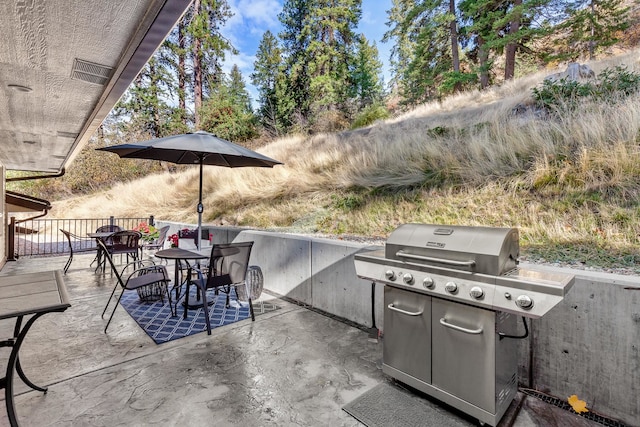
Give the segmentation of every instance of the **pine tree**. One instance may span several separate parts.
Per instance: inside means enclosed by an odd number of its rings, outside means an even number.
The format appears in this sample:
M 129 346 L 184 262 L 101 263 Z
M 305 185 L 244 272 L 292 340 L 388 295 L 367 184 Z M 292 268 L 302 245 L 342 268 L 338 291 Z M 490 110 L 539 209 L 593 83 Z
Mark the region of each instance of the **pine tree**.
M 189 20 L 185 26 L 185 34 L 190 42 L 188 49 L 191 58 L 192 66 L 194 110 L 195 116 L 194 123 L 196 129 L 200 129 L 200 110 L 206 89 L 205 85 L 215 86 L 215 81 L 221 74 L 221 65 L 227 51 L 236 52 L 230 42 L 222 36 L 220 30 L 228 18 L 232 16 L 230 8 L 226 0 L 193 0 L 191 12 L 185 15 Z
M 277 96 L 277 86 L 278 80 L 285 77 L 282 71 L 283 65 L 282 51 L 275 36 L 271 32 L 267 30 L 263 35 L 256 54 L 256 60 L 254 63 L 254 71 L 251 75 L 251 81 L 257 89 L 259 94 L 258 102 L 259 106 L 258 113 L 259 119 L 263 127 L 273 136 L 279 136 L 286 126 L 280 120 L 278 112 L 278 104 L 282 101 L 282 97 Z
M 436 21 L 427 21 L 422 27 L 416 39 L 416 47 L 414 57 L 405 71 L 403 78 L 404 83 L 402 92 L 405 98 L 405 102 L 410 105 L 414 105 L 425 102 L 438 97 L 438 87 L 442 82 L 446 72 L 451 72 L 451 59 L 449 45 L 449 33 L 447 27 Z
M 167 102 L 170 97 L 174 82 L 172 74 L 163 64 L 159 62 L 157 56 L 153 56 L 138 75 L 125 95 L 114 108 L 114 116 L 118 118 L 127 131 L 142 132 L 152 138 L 167 136 L 174 125 L 173 121 L 174 110 Z
M 619 41 L 623 31 L 630 27 L 629 8 L 623 0 L 578 0 L 569 3 L 567 7 L 569 18 L 561 25 L 560 29 L 569 31 L 569 35 L 565 42 L 565 57 L 575 60 L 581 55 L 588 54 L 589 60 L 594 60 L 597 52 L 615 44 Z
M 178 108 L 174 110 L 175 122 L 174 127 L 177 132 L 188 132 L 188 125 L 193 119 L 187 110 L 187 106 L 188 86 L 187 87 L 188 74 L 186 64 L 187 54 L 184 30 L 185 20 L 183 18 L 168 36 L 155 55 L 158 59 L 160 63 L 164 64 L 176 75 L 177 85 L 172 88 L 172 98 L 177 98 Z
M 306 126 L 305 121 L 317 122 L 320 116 L 329 117 L 331 121 L 345 113 L 347 101 L 347 89 L 349 85 L 349 65 L 352 60 L 356 39 L 354 31 L 359 21 L 361 13 L 361 0 L 286 0 L 279 18 L 284 27 L 280 35 L 287 60 L 285 70 L 291 89 L 291 95 L 296 105 L 295 120 L 299 125 Z
M 324 111 L 343 109 L 347 96 L 346 91 L 349 81 L 349 72 L 348 67 L 351 62 L 352 50 L 355 46 L 356 38 L 354 31 L 359 21 L 361 13 L 361 0 L 316 0 L 315 5 L 307 19 L 306 27 L 310 33 L 311 39 L 308 49 L 309 90 L 312 101 L 312 108 L 317 113 Z
M 383 83 L 381 78 L 382 64 L 379 59 L 378 50 L 375 42 L 371 44 L 362 33 L 358 39 L 352 67 L 351 76 L 352 85 L 350 86 L 349 97 L 355 101 L 357 105 L 357 109 L 360 110 L 381 100 L 383 96 Z
M 233 101 L 237 105 L 247 112 L 252 113 L 251 99 L 246 87 L 243 77 L 239 68 L 236 64 L 234 64 L 229 74 L 228 85 L 229 91 L 229 95 Z
M 290 85 L 290 80 L 284 69 L 281 69 L 277 76 L 275 90 L 275 98 L 277 101 L 275 104 L 275 110 L 270 108 L 268 118 L 271 123 L 274 123 L 276 135 L 292 130 L 299 133 L 305 129 L 295 129 L 296 123 L 300 124 L 300 120 L 296 120 L 296 112 L 299 111 L 295 99 L 295 95 Z
M 491 38 L 487 40 L 489 47 L 498 51 L 504 49 L 505 61 L 504 79 L 508 80 L 514 78 L 517 53 L 522 50 L 532 41 L 547 34 L 549 27 L 538 21 L 543 17 L 545 8 L 550 4 L 552 0 L 509 0 L 504 3 L 504 8 L 500 9 L 504 13 L 495 15 L 493 27 L 494 31 L 490 34 Z
M 210 88 L 211 96 L 204 102 L 200 111 L 201 115 L 201 128 L 213 133 L 222 138 L 237 142 L 244 142 L 257 136 L 255 117 L 251 109 L 250 99 L 241 72 L 235 63 L 229 76 L 221 75 Z
M 493 65 L 493 59 L 496 55 L 491 48 L 491 41 L 497 37 L 499 30 L 494 27 L 495 22 L 502 18 L 505 13 L 505 3 L 499 0 L 464 0 L 459 3 L 459 7 L 463 20 L 465 24 L 462 29 L 464 42 L 463 45 L 467 45 L 472 48 L 467 52 L 468 57 L 477 64 L 477 72 L 480 78 L 480 86 L 483 90 L 488 87 L 490 83 L 490 71 Z
M 472 47 L 468 55 L 476 61 L 482 89 L 489 85 L 489 72 L 493 65 L 494 59 L 504 54 L 504 79 L 509 80 L 515 76 L 517 55 L 521 52 L 538 53 L 531 49 L 533 41 L 548 34 L 550 29 L 548 16 L 554 16 L 553 8 L 557 7 L 558 2 L 549 0 L 464 0 L 459 3 L 462 18 L 465 24 L 462 31 L 465 35 L 465 43 Z
M 394 43 L 391 49 L 391 54 L 390 61 L 392 78 L 391 83 L 396 86 L 402 84 L 401 79 L 413 57 L 416 41 L 416 37 L 414 31 L 406 31 L 404 24 L 405 18 L 409 12 L 415 5 L 415 0 L 392 0 L 392 8 L 387 11 L 388 20 L 386 24 L 390 29 L 385 32 L 381 41 L 385 43 L 394 40 Z
M 414 104 L 425 101 L 438 95 L 438 87 L 442 84 L 448 73 L 456 73 L 452 75 L 455 87 L 460 69 L 457 41 L 457 26 L 455 10 L 451 10 L 453 2 L 441 0 L 430 1 L 426 0 L 394 0 L 394 6 L 389 13 L 388 26 L 393 28 L 385 34 L 385 39 L 396 38 L 398 47 L 393 53 L 398 59 L 396 63 L 403 65 L 396 69 L 400 90 L 407 104 Z
M 513 79 L 515 72 L 515 61 L 519 40 L 518 35 L 523 18 L 523 14 L 524 10 L 523 5 L 523 0 L 513 0 L 513 6 L 508 15 L 509 19 L 508 31 L 507 32 L 509 40 L 505 47 L 505 80 Z
M 286 58 L 285 70 L 287 91 L 291 100 L 292 106 L 288 120 L 300 122 L 302 118 L 307 118 L 309 111 L 309 78 L 307 68 L 308 63 L 307 50 L 310 43 L 310 34 L 305 30 L 306 20 L 310 13 L 312 0 L 285 0 L 282 11 L 278 16 L 283 28 L 279 35 Z M 281 86 L 280 93 L 285 89 Z M 280 111 L 283 113 L 290 108 Z

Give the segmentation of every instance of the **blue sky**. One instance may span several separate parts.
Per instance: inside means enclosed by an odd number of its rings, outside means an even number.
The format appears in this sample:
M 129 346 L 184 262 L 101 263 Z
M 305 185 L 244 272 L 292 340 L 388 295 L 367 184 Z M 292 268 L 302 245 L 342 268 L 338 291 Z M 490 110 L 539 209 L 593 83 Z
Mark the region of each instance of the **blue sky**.
M 253 71 L 253 65 L 257 48 L 265 31 L 269 30 L 276 35 L 280 32 L 281 28 L 278 16 L 282 9 L 283 0 L 227 0 L 234 15 L 227 23 L 222 33 L 228 38 L 240 54 L 227 58 L 225 66 L 227 72 L 233 64 L 237 64 L 241 71 L 248 89 L 254 101 L 257 95 L 250 83 L 250 75 Z M 391 8 L 391 0 L 362 0 L 362 15 L 358 31 L 364 34 L 369 41 L 375 41 L 379 52 L 380 59 L 384 65 L 384 78 L 386 83 L 390 80 L 388 68 L 391 45 L 381 43 L 382 36 L 389 29 L 385 24 L 387 20 L 386 11 Z

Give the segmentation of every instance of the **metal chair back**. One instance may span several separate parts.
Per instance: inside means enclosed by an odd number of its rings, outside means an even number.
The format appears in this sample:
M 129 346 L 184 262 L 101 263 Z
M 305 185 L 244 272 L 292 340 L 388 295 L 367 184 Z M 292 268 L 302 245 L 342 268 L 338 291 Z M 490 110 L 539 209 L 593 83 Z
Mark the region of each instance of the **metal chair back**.
M 107 224 L 109 225 L 105 225 L 101 226 L 96 229 L 96 233 L 101 233 L 114 232 L 112 233 L 118 232 L 123 230 L 120 226 L 113 224 Z M 111 237 L 108 237 L 103 239 L 106 245 L 109 246 L 113 243 Z
M 119 271 L 114 262 L 108 248 L 101 239 L 97 243 L 105 258 L 105 262 L 109 264 L 112 272 L 116 277 L 116 283 L 102 313 L 103 318 L 118 287 L 121 287 L 121 291 L 104 330 L 105 334 L 112 319 L 116 309 L 121 300 L 123 295 L 126 290 L 137 290 L 140 297 L 149 296 L 148 290 L 152 288 L 160 290 L 158 295 L 162 300 L 165 294 L 170 301 L 168 286 L 170 280 L 166 268 L 162 265 L 156 265 L 152 260 L 138 260 L 128 263 Z
M 189 285 L 193 284 L 197 286 L 204 306 L 207 307 L 207 297 L 206 293 L 207 289 L 215 289 L 222 288 L 226 294 L 226 306 L 230 307 L 230 296 L 232 288 L 239 286 L 245 286 L 245 294 L 249 295 L 248 299 L 248 303 L 252 321 L 256 321 L 252 303 L 252 300 L 246 287 L 246 278 L 251 250 L 254 242 L 242 242 L 222 244 L 215 244 L 212 249 L 209 266 L 206 276 L 199 269 L 194 268 L 198 276 L 196 280 L 189 279 L 185 296 L 185 309 L 184 316 L 187 317 L 187 309 L 189 305 Z M 205 311 L 205 318 L 208 334 L 211 334 L 210 320 L 206 309 Z M 188 278 L 192 277 L 189 271 Z
M 139 259 L 141 233 L 137 231 L 129 230 L 116 232 L 110 236 L 112 243 L 111 247 L 109 249 L 110 255 L 121 254 L 127 254 L 127 261 L 131 258 L 135 260 Z

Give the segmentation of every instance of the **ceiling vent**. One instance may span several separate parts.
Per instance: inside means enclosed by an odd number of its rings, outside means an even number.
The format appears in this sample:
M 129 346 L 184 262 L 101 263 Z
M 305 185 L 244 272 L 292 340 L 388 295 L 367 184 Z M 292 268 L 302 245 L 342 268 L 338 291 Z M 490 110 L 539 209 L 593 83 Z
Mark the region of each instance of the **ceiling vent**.
M 106 84 L 113 70 L 112 68 L 106 66 L 85 61 L 75 58 L 71 75 L 71 79 L 80 80 L 93 84 L 102 85 Z

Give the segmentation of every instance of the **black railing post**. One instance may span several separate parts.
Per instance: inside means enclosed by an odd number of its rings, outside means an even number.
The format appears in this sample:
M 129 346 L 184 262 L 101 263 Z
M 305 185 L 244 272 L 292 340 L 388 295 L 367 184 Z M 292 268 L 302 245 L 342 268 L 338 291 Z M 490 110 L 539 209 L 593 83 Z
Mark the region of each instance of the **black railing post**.
M 149 217 L 149 225 L 155 226 L 154 217 L 155 216 L 151 215 Z
M 112 228 L 115 224 L 115 221 L 114 216 L 110 216 L 109 219 L 109 224 Z
M 7 261 L 16 261 L 15 254 L 15 233 L 16 221 L 15 217 L 11 217 L 9 226 L 8 231 L 8 248 Z

